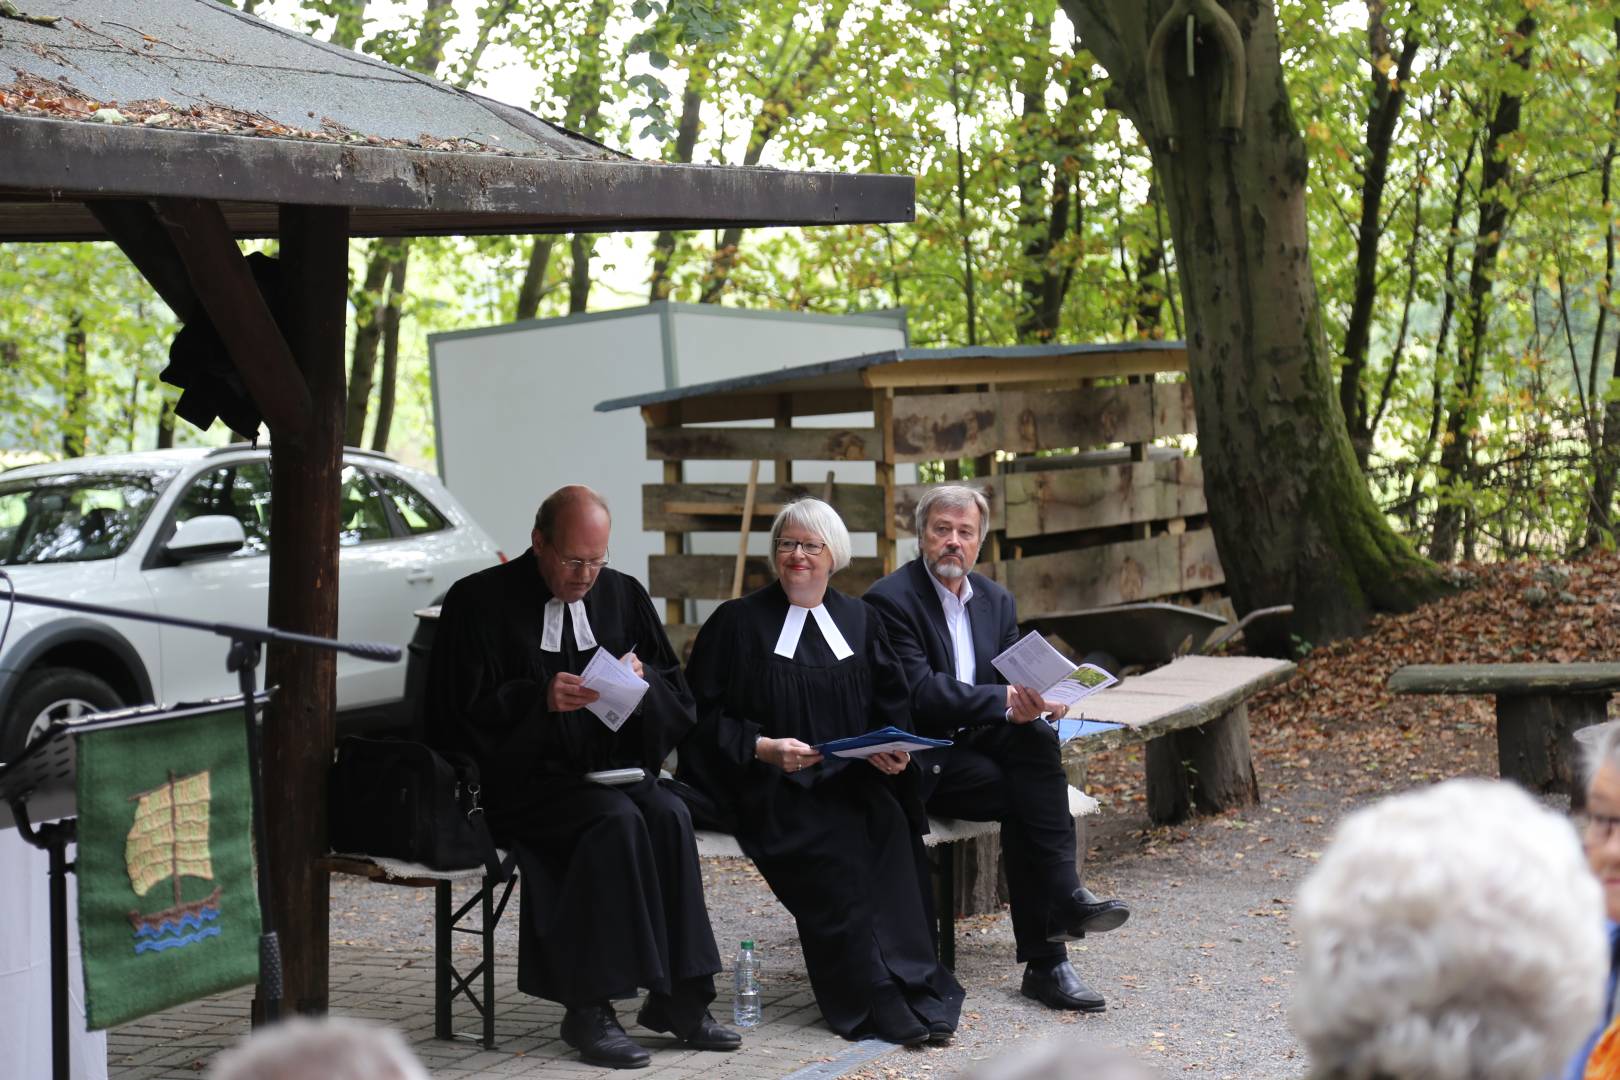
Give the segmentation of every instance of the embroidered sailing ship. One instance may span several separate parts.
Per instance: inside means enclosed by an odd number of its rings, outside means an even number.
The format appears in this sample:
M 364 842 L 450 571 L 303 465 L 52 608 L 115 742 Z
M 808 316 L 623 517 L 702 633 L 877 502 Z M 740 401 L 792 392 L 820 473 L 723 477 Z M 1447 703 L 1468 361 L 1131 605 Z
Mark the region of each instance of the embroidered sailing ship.
M 125 859 L 130 882 L 137 896 L 143 897 L 165 881 L 170 884 L 171 906 L 149 913 L 131 910 L 128 917 L 133 929 L 135 953 L 160 952 L 189 945 L 220 934 L 220 888 L 216 885 L 207 896 L 186 902 L 181 895 L 184 878 L 214 881 L 209 841 L 210 773 L 205 771 L 178 778 L 171 772 L 164 785 L 131 797 L 137 804 L 134 822 L 126 840 Z

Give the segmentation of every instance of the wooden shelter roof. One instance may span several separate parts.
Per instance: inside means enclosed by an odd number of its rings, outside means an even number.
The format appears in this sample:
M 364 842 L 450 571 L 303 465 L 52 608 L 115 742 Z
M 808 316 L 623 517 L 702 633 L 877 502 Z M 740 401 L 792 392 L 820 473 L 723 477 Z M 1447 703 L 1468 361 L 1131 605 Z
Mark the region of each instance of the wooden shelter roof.
M 15 76 L 0 85 L 0 240 L 103 240 L 107 231 L 83 204 L 86 200 L 172 197 L 219 201 L 237 238 L 276 235 L 279 205 L 349 206 L 351 236 L 386 236 L 827 224 L 912 220 L 915 182 L 908 176 L 847 175 L 639 161 L 519 109 L 266 22 L 212 0 L 52 0 L 48 14 L 63 16 L 53 27 L 6 19 L 0 27 L 0 69 Z M 102 107 L 116 107 L 121 123 L 95 120 Z
M 894 349 L 603 401 L 596 406 L 596 411 L 663 405 L 699 399 L 740 399 L 758 396 L 909 387 L 949 386 L 970 383 L 1041 382 L 1130 375 L 1146 375 L 1169 370 L 1186 370 L 1186 347 L 1182 341 L 1143 341 L 1139 342 Z

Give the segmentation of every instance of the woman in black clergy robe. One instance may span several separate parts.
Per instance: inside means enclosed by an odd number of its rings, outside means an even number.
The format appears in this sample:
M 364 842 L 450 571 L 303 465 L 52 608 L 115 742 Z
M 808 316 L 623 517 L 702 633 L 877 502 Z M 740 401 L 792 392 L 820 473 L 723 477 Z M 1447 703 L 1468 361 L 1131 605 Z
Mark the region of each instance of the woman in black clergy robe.
M 772 547 L 777 583 L 721 606 L 706 622 L 694 645 L 687 676 L 698 702 L 698 729 L 682 744 L 682 774 L 735 811 L 739 843 L 795 918 L 813 990 L 827 1024 L 846 1037 L 870 1035 L 906 1044 L 951 1038 L 964 994 L 952 974 L 935 960 L 923 890 L 928 880 L 921 841 L 926 825 L 909 756 L 901 752 L 861 759 L 823 758 L 812 745 L 892 724 L 909 727 L 908 686 L 879 619 L 860 601 L 827 587 L 831 574 L 849 563 L 849 534 L 834 510 L 821 500 L 802 499 L 783 508 L 772 527 Z

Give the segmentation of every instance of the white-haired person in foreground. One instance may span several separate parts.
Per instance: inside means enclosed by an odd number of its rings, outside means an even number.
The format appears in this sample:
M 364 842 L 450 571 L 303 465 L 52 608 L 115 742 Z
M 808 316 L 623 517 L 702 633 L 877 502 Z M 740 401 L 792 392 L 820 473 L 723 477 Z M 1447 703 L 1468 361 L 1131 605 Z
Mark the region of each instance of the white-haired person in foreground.
M 1602 887 L 1606 919 L 1608 972 L 1604 980 L 1601 1018 L 1565 1069 L 1564 1080 L 1609 1080 L 1620 1077 L 1620 1021 L 1616 1017 L 1616 977 L 1620 968 L 1620 876 L 1620 723 L 1607 723 L 1591 729 L 1592 739 L 1585 744 L 1585 808 L 1576 817 L 1590 868 Z
M 1588 1032 L 1599 1010 L 1605 959 L 1600 895 L 1570 824 L 1510 783 L 1456 780 L 1380 801 L 1347 817 L 1299 894 L 1295 919 L 1301 952 L 1291 1019 L 1310 1056 L 1315 1080 L 1541 1080 L 1554 1075 Z
M 297 1017 L 259 1030 L 217 1058 L 209 1074 L 211 1080 L 428 1080 L 429 1076 L 397 1031 L 344 1018 L 312 1019 Z

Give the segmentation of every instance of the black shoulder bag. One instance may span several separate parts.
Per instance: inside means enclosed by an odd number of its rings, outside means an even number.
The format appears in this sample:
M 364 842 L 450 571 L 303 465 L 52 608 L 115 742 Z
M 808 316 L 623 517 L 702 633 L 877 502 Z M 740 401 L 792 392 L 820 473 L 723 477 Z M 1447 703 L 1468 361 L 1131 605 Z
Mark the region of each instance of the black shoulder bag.
M 479 803 L 480 787 L 477 766 L 469 756 L 453 753 L 441 754 L 423 743 L 348 736 L 338 740 L 336 758 L 329 777 L 328 814 L 330 846 L 334 852 L 364 854 L 419 863 L 440 871 L 483 866 L 489 876 L 499 879 L 506 876 Z

